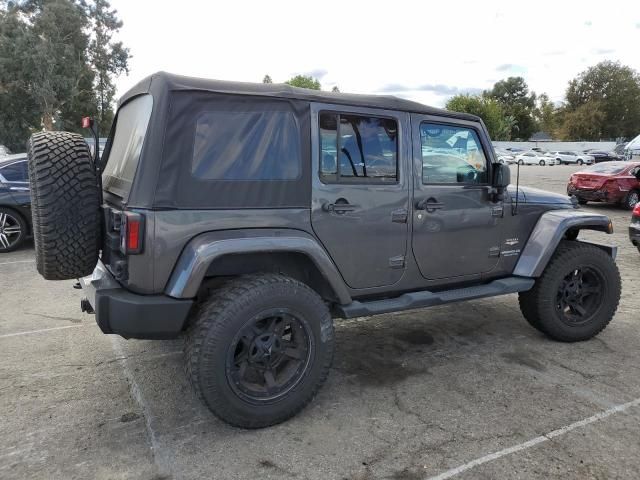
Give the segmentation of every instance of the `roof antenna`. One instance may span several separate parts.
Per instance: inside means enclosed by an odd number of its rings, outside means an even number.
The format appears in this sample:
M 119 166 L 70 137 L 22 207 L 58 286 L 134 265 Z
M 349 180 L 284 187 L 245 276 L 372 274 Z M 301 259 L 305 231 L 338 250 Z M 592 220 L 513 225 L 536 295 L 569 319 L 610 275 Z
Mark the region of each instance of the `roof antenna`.
M 516 197 L 515 206 L 512 210 L 512 215 L 517 215 L 518 211 L 519 195 L 519 180 L 520 166 L 520 162 L 518 159 L 517 166 L 516 189 Z

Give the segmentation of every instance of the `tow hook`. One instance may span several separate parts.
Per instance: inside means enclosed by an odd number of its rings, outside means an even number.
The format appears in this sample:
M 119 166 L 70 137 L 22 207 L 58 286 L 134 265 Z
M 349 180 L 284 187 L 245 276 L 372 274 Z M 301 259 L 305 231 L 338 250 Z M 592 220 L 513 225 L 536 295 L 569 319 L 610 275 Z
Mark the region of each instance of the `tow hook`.
M 94 314 L 95 312 L 92 306 L 88 300 L 87 298 L 83 298 L 80 303 L 81 308 L 82 312 L 84 312 L 90 314 Z

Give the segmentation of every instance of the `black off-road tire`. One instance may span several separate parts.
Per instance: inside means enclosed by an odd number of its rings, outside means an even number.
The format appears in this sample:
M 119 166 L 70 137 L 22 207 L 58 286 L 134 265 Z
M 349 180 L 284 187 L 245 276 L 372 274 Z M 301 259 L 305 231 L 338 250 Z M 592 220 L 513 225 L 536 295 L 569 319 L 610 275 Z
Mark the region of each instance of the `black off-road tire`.
M 595 246 L 575 241 L 562 240 L 542 275 L 538 278 L 532 290 L 519 293 L 519 302 L 522 314 L 531 325 L 554 340 L 572 342 L 588 340 L 602 331 L 611 321 L 617 309 L 621 292 L 621 283 L 619 271 L 613 259 L 603 250 Z M 557 302 L 559 288 L 567 275 L 578 268 L 590 268 L 598 272 L 602 277 L 602 299 L 595 310 L 584 323 L 573 325 L 564 320 Z
M 185 370 L 197 396 L 220 419 L 234 426 L 251 429 L 261 428 L 280 423 L 297 414 L 310 402 L 326 379 L 332 362 L 334 350 L 334 334 L 332 318 L 326 305 L 319 295 L 305 284 L 283 275 L 266 273 L 243 276 L 233 280 L 213 292 L 209 298 L 201 304 L 187 332 L 185 344 Z M 289 309 L 303 318 L 308 323 L 312 346 L 304 369 L 295 385 L 274 401 L 251 401 L 244 398 L 232 387 L 228 372 L 230 367 L 229 358 L 235 338 L 257 316 L 273 309 Z
M 47 280 L 64 280 L 82 277 L 91 274 L 97 262 L 101 236 L 100 213 L 100 200 L 97 179 L 89 148 L 81 135 L 65 132 L 41 132 L 31 136 L 27 146 L 32 208 L 33 232 L 36 254 L 37 271 Z

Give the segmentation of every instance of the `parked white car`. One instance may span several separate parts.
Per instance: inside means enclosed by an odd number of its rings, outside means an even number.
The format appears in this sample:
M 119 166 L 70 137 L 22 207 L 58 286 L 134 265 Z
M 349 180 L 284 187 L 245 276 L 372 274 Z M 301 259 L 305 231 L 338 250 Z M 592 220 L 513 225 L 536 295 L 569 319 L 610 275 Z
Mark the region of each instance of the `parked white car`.
M 515 156 L 513 153 L 505 150 L 496 148 L 495 151 L 497 157 L 500 163 L 505 164 L 511 164 L 516 163 Z
M 523 165 L 555 165 L 556 161 L 554 157 L 550 157 L 534 151 L 530 151 L 519 154 L 515 156 L 515 160 L 518 164 Z
M 590 165 L 594 163 L 594 157 L 590 155 L 578 152 L 572 151 L 553 151 L 552 154 L 558 164 L 566 164 L 564 165 L 573 164 L 581 165 L 585 164 Z

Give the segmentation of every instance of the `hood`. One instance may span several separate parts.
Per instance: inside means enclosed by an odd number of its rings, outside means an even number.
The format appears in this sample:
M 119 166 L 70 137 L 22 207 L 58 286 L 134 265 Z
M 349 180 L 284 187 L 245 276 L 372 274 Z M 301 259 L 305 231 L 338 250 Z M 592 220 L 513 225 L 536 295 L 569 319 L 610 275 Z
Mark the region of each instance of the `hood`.
M 555 193 L 531 187 L 519 186 L 519 197 L 518 201 L 521 203 L 538 204 L 543 204 L 564 205 L 572 207 L 575 205 L 570 196 Z M 516 187 L 510 184 L 508 191 L 512 199 L 515 200 L 516 196 Z

